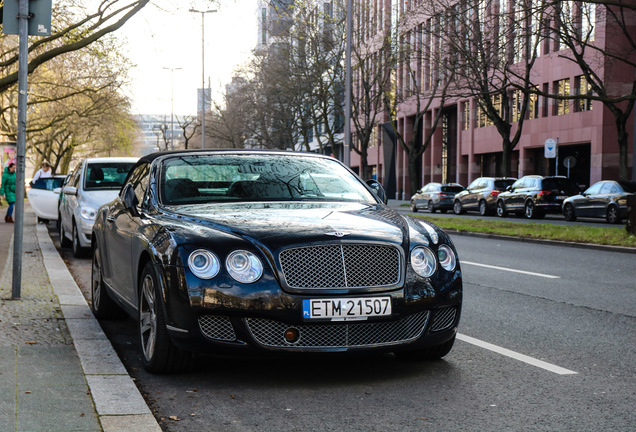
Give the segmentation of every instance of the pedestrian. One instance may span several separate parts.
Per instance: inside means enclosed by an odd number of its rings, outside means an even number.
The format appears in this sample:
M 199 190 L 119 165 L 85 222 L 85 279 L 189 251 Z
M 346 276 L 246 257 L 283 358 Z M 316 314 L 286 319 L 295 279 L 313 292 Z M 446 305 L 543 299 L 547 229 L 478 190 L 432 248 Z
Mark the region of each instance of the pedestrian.
M 16 167 L 14 163 L 10 163 L 3 173 L 2 177 L 2 181 L 0 187 L 0 198 L 5 198 L 9 205 L 5 218 L 5 223 L 14 223 L 13 217 L 13 212 L 15 201 L 15 195 L 16 175 L 15 173 Z
M 42 162 L 41 167 L 36 173 L 33 178 L 31 182 L 31 184 L 35 184 L 36 181 L 41 178 L 51 178 L 52 176 L 50 164 L 46 161 Z

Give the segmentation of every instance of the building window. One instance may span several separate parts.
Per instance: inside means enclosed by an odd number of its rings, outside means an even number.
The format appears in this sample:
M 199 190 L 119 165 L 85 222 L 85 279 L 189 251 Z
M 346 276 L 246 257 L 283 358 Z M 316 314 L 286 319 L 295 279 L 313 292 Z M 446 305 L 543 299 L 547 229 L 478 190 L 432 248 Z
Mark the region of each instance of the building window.
M 483 109 L 480 103 L 479 108 L 479 114 L 477 120 L 477 127 L 485 127 L 495 125 L 491 118 L 487 115 L 485 107 Z M 495 109 L 499 113 L 500 117 L 502 115 L 501 104 L 501 95 L 493 95 L 492 98 L 492 103 Z
M 570 82 L 569 78 L 554 82 L 554 87 L 557 96 L 566 97 L 570 95 Z M 555 115 L 560 115 L 569 114 L 569 99 L 557 99 L 555 106 Z
M 542 109 L 542 117 L 548 117 L 548 113 L 549 99 L 547 96 L 543 96 L 542 99 L 543 104 Z M 544 95 L 549 93 L 549 84 L 544 82 L 543 87 L 543 91 Z
M 592 88 L 589 82 L 588 83 L 584 75 L 576 77 L 578 94 L 582 96 L 592 96 L 593 94 Z M 578 107 L 578 111 L 591 111 L 593 106 L 593 101 L 590 99 L 580 99 L 576 105 L 574 105 Z
M 371 131 L 370 137 L 369 139 L 368 148 L 374 148 L 377 146 L 378 134 L 378 127 L 374 126 Z
M 596 4 L 590 3 L 585 2 L 585 3 L 578 3 L 579 9 L 581 27 L 580 25 L 581 32 L 580 36 L 582 41 L 590 42 L 595 40 L 596 14 Z
M 465 101 L 467 102 L 463 102 L 462 109 L 462 130 L 468 130 L 470 127 L 470 101 Z

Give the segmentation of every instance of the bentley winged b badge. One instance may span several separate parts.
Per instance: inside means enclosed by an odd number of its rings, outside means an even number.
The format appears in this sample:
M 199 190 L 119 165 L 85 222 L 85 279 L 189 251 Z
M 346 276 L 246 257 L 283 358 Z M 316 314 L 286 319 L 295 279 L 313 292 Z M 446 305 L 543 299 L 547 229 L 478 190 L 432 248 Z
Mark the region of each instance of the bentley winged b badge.
M 341 238 L 347 235 L 351 235 L 350 234 L 349 232 L 328 232 L 324 234 L 326 235 L 333 236 L 340 238 Z

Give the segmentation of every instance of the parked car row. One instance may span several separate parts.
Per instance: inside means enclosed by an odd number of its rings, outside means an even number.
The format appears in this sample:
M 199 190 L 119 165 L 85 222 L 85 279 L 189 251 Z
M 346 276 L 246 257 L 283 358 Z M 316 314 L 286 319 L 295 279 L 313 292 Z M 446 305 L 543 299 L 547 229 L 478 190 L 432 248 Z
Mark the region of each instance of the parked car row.
M 599 181 L 580 194 L 578 184 L 572 180 L 559 176 L 550 176 L 528 175 L 519 179 L 503 177 L 481 177 L 473 181 L 467 188 L 455 183 L 430 183 L 413 195 L 410 202 L 411 211 L 426 210 L 433 213 L 439 210 L 443 213 L 452 208 L 455 214 L 463 214 L 468 211 L 477 211 L 483 216 L 494 214 L 500 217 L 505 217 L 511 213 L 531 219 L 543 218 L 547 214 L 562 214 L 567 221 L 575 221 L 577 217 L 594 217 L 605 218 L 608 223 L 617 224 L 627 217 L 626 196 L 636 193 L 636 182 L 620 181 Z

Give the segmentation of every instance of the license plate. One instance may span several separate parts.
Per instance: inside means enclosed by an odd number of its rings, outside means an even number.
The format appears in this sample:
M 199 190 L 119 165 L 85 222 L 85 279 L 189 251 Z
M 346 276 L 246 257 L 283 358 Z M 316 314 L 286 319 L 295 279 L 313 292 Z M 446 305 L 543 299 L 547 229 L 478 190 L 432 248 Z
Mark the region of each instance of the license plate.
M 364 298 L 317 299 L 303 299 L 303 318 L 308 319 L 330 319 L 333 321 L 365 320 L 369 317 L 378 316 L 390 316 L 392 312 L 391 297 L 366 297 Z
M 566 196 L 557 196 L 556 198 L 560 200 L 565 199 L 568 197 Z

